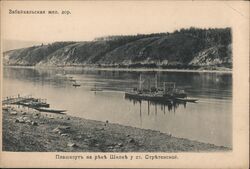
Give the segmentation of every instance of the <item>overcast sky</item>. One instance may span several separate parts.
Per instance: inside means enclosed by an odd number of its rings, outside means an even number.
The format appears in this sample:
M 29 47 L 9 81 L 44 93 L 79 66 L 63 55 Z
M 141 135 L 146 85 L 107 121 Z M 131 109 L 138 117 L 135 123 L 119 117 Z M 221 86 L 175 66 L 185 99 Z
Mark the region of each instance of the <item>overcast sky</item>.
M 77 1 L 69 2 L 65 1 L 61 2 L 57 1 L 49 2 L 37 2 L 33 1 L 19 2 L 10 1 L 3 4 L 4 8 L 2 12 L 3 20 L 2 19 L 3 28 L 2 33 L 3 39 L 23 41 L 54 42 L 52 41 L 80 41 L 91 40 L 96 37 L 112 35 L 146 33 L 165 32 L 170 32 L 176 29 L 183 28 L 187 28 L 192 26 L 201 28 L 216 27 L 230 27 L 238 17 L 249 17 L 239 11 L 244 11 L 244 5 L 236 5 L 232 2 L 216 2 L 208 1 L 207 3 L 201 2 L 194 2 L 190 1 L 184 3 L 183 1 L 171 2 L 155 1 L 157 2 L 147 1 L 142 2 L 140 1 L 120 1 L 116 2 L 110 1 Z M 58 10 L 67 10 L 71 11 L 71 15 L 26 15 L 8 14 L 9 9 L 16 10 Z M 229 17 L 233 14 L 235 18 Z

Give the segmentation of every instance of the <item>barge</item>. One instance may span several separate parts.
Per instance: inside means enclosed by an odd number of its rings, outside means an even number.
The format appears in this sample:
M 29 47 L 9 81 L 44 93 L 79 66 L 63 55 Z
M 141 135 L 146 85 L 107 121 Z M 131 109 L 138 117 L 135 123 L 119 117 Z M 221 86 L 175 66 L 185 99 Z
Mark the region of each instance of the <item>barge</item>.
M 175 82 L 163 82 L 163 88 L 159 88 L 157 85 L 157 76 L 155 82 L 155 87 L 150 87 L 150 85 L 147 89 L 143 88 L 142 89 L 142 85 L 141 74 L 140 76 L 139 85 L 139 89 L 135 88 L 131 91 L 125 92 L 125 98 L 139 100 L 143 100 L 148 101 L 168 103 L 175 102 L 196 102 L 197 100 L 198 99 L 188 98 L 186 92 L 182 89 L 180 89 L 176 88 L 176 86 Z

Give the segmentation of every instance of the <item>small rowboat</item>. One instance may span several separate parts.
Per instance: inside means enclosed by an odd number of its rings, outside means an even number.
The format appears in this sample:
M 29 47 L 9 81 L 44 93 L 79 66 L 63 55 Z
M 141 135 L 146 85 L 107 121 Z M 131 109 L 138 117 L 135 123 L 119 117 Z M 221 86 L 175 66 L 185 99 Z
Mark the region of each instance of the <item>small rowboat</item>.
M 82 85 L 75 83 L 73 85 L 74 87 L 78 87 Z
M 41 112 L 48 112 L 53 113 L 64 114 L 66 113 L 62 113 L 66 111 L 67 110 L 59 110 L 48 108 L 43 108 L 39 107 L 37 108 L 33 108 Z
M 198 100 L 199 99 L 191 98 L 175 98 L 176 101 L 189 102 L 197 102 Z

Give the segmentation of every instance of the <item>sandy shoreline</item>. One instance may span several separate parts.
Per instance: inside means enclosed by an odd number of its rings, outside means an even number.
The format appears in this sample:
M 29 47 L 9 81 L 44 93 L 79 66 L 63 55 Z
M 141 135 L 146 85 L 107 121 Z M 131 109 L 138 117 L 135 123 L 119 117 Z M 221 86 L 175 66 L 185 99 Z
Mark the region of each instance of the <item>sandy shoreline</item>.
M 230 148 L 190 140 L 176 137 L 157 131 L 141 129 L 132 127 L 91 120 L 65 115 L 46 113 L 41 113 L 33 110 L 12 108 L 8 110 L 3 110 L 3 151 L 13 151 L 36 152 L 59 152 L 57 151 L 66 152 L 207 152 L 230 151 Z

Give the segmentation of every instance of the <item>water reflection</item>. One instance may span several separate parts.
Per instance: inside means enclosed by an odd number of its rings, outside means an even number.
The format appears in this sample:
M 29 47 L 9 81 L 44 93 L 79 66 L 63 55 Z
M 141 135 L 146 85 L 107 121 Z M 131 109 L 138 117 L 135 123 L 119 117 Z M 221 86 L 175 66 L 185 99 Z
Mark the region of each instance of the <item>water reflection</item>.
M 149 79 L 153 79 L 157 73 L 158 80 L 158 84 L 162 84 L 164 81 L 169 82 L 175 82 L 178 87 L 185 89 L 189 96 L 207 98 L 227 99 L 231 100 L 232 96 L 232 75 L 230 74 L 217 73 L 181 72 L 137 72 L 115 71 L 92 70 L 84 69 L 44 69 L 22 68 L 4 68 L 4 78 L 12 78 L 17 79 L 23 81 L 28 81 L 34 84 L 40 83 L 42 85 L 52 85 L 56 87 L 60 87 L 64 88 L 68 85 L 72 85 L 71 76 L 83 87 L 87 87 L 92 88 L 96 86 L 98 88 L 102 88 L 103 90 L 124 91 L 137 87 L 138 87 L 138 82 L 140 74 L 141 75 Z
M 168 112 L 175 112 L 178 107 L 182 105 L 185 109 L 186 108 L 187 102 L 168 101 L 167 102 L 161 101 L 163 102 L 157 101 L 145 101 L 138 99 L 136 99 L 128 97 L 125 96 L 125 100 L 127 100 L 131 102 L 135 105 L 139 104 L 140 110 L 139 108 L 140 115 L 142 114 L 141 109 L 142 111 L 142 102 L 146 102 L 147 104 L 147 112 L 149 116 L 150 114 L 150 110 L 153 106 L 154 108 L 154 112 L 157 116 L 157 107 L 160 107 L 164 114 L 166 114 L 166 107 Z
M 31 94 L 36 97 L 46 98 L 51 105 L 56 108 L 68 110 L 67 114 L 94 120 L 108 121 L 125 125 L 155 130 L 167 133 L 170 132 L 175 136 L 214 144 L 218 145 L 231 146 L 232 140 L 232 74 L 214 73 L 173 72 L 154 72 L 113 71 L 78 69 L 56 69 L 10 68 L 4 67 L 3 70 L 4 79 L 3 84 L 3 97 L 18 94 L 24 95 Z M 172 82 L 176 82 L 176 86 L 185 89 L 189 97 L 197 98 L 200 101 L 196 104 L 192 103 L 163 103 L 128 99 L 124 100 L 124 92 L 139 86 L 138 82 L 140 74 L 149 79 L 153 79 L 157 73 L 159 87 L 165 81 Z M 72 86 L 71 77 L 82 86 L 76 88 Z M 92 88 L 102 89 L 100 91 L 91 91 Z M 147 81 L 152 84 L 154 82 Z M 147 82 L 144 86 L 147 87 Z

